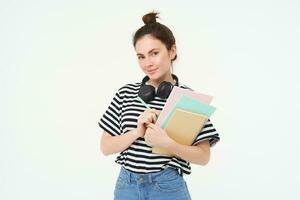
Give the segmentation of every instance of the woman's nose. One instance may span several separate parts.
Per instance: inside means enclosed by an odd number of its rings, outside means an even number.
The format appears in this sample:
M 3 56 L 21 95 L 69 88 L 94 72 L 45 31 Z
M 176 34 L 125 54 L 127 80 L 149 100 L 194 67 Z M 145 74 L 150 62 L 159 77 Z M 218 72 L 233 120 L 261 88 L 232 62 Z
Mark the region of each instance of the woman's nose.
M 147 57 L 149 58 L 145 58 L 145 64 L 147 67 L 152 66 L 153 62 L 152 62 L 151 58 Z

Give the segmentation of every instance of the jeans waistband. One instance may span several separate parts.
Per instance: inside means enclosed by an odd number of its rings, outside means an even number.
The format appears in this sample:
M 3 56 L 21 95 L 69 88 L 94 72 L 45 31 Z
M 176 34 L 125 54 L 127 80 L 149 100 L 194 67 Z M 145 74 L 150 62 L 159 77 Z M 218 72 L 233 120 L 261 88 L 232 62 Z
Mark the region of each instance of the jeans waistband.
M 144 173 L 140 173 L 132 172 L 128 170 L 123 166 L 121 166 L 120 174 L 118 175 L 123 179 L 125 179 L 129 182 L 127 183 L 134 182 L 140 182 L 138 183 L 146 182 L 153 183 L 151 182 L 167 179 L 171 177 L 176 176 L 182 177 L 179 173 L 177 169 L 171 167 L 167 167 L 163 170 L 158 172 Z

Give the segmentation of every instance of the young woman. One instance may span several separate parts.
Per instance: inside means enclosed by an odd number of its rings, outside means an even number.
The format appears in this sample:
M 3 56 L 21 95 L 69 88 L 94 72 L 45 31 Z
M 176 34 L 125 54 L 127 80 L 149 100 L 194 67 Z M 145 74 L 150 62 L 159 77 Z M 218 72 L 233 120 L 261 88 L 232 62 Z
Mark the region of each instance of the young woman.
M 156 200 L 163 199 L 182 200 L 191 199 L 187 186 L 183 176 L 191 173 L 190 163 L 202 165 L 207 164 L 210 158 L 210 147 L 219 141 L 219 136 L 209 119 L 203 129 L 199 133 L 191 146 L 181 145 L 170 138 L 165 131 L 155 124 L 156 120 L 166 101 L 174 85 L 187 89 L 191 89 L 181 83 L 175 75 L 171 73 L 172 62 L 177 58 L 175 39 L 170 29 L 164 25 L 156 21 L 158 13 L 152 12 L 143 16 L 144 26 L 137 30 L 133 38 L 133 45 L 136 51 L 139 65 L 146 76 L 143 78 L 142 82 L 126 84 L 117 91 L 112 101 L 100 120 L 99 125 L 104 131 L 101 138 L 101 150 L 104 155 L 108 155 L 121 152 L 115 162 L 121 165 L 121 167 L 114 191 L 114 198 L 117 200 L 152 199 Z M 170 151 L 174 152 L 177 156 L 165 156 L 152 153 L 152 146 L 157 146 L 166 148 Z M 139 101 L 138 97 L 142 98 L 150 107 L 148 109 Z

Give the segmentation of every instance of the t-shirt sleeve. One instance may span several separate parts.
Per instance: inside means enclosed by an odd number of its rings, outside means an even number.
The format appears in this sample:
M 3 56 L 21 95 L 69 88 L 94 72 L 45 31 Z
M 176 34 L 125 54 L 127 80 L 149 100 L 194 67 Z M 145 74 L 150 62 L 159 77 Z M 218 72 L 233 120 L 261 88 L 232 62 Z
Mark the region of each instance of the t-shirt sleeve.
M 220 139 L 218 132 L 217 132 L 212 123 L 210 119 L 208 119 L 206 123 L 205 123 L 203 127 L 196 137 L 192 145 L 195 145 L 202 141 L 207 140 L 208 138 L 210 146 L 210 147 L 214 146 Z
M 120 90 L 120 88 L 114 96 L 106 111 L 104 113 L 98 122 L 98 124 L 100 127 L 101 128 L 108 133 L 113 136 L 121 135 L 121 119 L 120 114 L 121 116 L 122 102 L 123 100 Z

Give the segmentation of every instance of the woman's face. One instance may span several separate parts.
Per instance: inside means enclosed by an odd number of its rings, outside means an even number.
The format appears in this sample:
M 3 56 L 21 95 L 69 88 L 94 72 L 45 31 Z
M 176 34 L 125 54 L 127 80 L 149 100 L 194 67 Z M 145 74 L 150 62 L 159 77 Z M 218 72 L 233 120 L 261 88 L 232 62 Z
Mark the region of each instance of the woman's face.
M 144 36 L 136 42 L 135 48 L 137 55 L 139 64 L 144 73 L 152 80 L 157 80 L 164 79 L 166 76 L 171 74 L 170 68 L 171 66 L 171 60 L 175 57 L 176 53 L 176 48 L 174 44 L 170 51 L 168 51 L 165 45 L 159 40 L 155 38 L 148 34 Z

